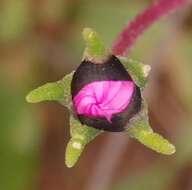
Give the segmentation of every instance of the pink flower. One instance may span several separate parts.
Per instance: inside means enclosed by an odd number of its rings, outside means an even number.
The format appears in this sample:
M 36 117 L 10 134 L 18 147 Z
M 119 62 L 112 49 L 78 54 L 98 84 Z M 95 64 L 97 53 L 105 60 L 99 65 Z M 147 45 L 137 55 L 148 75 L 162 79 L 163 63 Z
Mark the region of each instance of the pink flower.
M 78 114 L 90 117 L 104 117 L 110 122 L 113 115 L 122 112 L 129 104 L 131 100 L 134 90 L 135 84 L 131 81 L 97 81 L 89 84 L 83 87 L 77 94 L 74 98 L 73 101 L 74 106 L 77 113 Z

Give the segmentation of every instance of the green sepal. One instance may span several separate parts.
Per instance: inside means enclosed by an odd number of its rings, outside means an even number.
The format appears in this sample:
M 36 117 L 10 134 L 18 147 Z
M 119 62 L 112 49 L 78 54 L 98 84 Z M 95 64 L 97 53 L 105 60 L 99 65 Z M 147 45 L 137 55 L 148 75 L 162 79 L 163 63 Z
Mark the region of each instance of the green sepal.
M 147 110 L 147 106 L 144 102 L 143 104 L 142 111 L 136 116 L 134 117 L 136 118 L 131 119 L 129 126 L 126 130 L 129 136 L 133 138 L 134 138 L 147 147 L 161 154 L 170 155 L 176 152 L 174 145 L 173 145 L 167 140 L 160 135 L 160 134 L 153 132 L 152 128 L 150 126 L 148 118 Z
M 119 58 L 121 62 L 127 70 L 138 87 L 142 88 L 145 87 L 146 83 L 147 83 L 147 79 L 149 72 L 151 68 L 149 65 L 144 65 L 144 64 L 137 61 L 135 61 L 131 59 L 129 59 L 125 57 L 119 57 Z
M 85 143 L 81 140 L 73 138 L 71 138 L 67 145 L 66 149 L 65 158 L 65 163 L 68 168 L 70 168 L 74 166 L 78 160 L 82 153 L 85 147 Z
M 71 137 L 70 141 L 69 141 L 66 149 L 65 160 L 66 166 L 69 167 L 69 168 L 74 166 L 78 160 L 86 145 L 91 141 L 97 136 L 103 132 L 102 130 L 99 130 L 83 125 L 71 115 L 70 118 L 70 131 Z
M 72 71 L 72 72 L 64 76 L 62 80 L 61 79 L 63 86 L 63 100 L 59 102 L 62 103 L 69 108 L 70 108 L 71 98 L 71 82 L 75 71 Z
M 68 105 L 70 103 L 71 99 L 70 89 L 72 77 L 74 72 L 72 72 L 64 77 L 63 79 L 56 82 L 48 83 L 41 86 L 31 91 L 26 97 L 26 101 L 30 103 L 36 103 L 44 101 L 58 101 L 64 104 L 64 105 Z
M 87 59 L 94 62 L 95 63 L 102 63 L 107 57 L 108 59 L 109 53 L 106 49 L 103 42 L 98 34 L 91 28 L 84 28 L 82 34 L 84 39 L 86 43 L 86 49 L 85 47 L 84 58 L 82 59 Z

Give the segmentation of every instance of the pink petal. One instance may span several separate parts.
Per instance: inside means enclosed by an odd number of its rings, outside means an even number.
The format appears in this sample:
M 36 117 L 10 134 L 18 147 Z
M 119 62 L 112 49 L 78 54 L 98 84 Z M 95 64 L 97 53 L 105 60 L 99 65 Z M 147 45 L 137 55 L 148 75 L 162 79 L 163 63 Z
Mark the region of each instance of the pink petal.
M 118 113 L 122 112 L 129 104 L 131 100 L 134 90 L 134 83 L 131 81 L 98 81 L 89 84 L 82 88 L 78 93 L 73 100 L 73 103 L 76 110 L 78 114 L 82 114 L 87 116 L 100 117 L 105 117 L 110 123 L 111 121 L 112 115 Z

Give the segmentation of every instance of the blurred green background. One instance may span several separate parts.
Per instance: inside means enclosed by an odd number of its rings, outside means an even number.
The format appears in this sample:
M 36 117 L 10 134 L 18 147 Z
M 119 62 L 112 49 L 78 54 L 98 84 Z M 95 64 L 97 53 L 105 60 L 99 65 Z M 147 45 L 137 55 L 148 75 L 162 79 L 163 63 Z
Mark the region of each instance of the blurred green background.
M 25 102 L 25 96 L 32 89 L 49 81 L 56 81 L 74 69 L 79 65 L 84 47 L 81 32 L 83 27 L 92 27 L 99 32 L 107 46 L 110 47 L 115 37 L 122 27 L 142 9 L 152 2 L 148 0 L 95 0 L 0 0 L 0 7 L 0 190 L 7 190 L 126 190 L 192 190 L 192 184 L 192 82 L 192 6 L 185 7 L 162 19 L 147 31 L 137 42 L 130 53 L 129 57 L 143 62 L 152 66 L 152 70 L 149 83 L 145 91 L 145 95 L 149 103 L 151 126 L 172 141 L 177 146 L 177 152 L 172 156 L 162 156 L 149 150 L 133 140 L 129 140 L 121 134 L 104 133 L 89 145 L 78 163 L 74 168 L 68 170 L 64 164 L 64 155 L 66 144 L 69 138 L 68 112 L 64 107 L 54 102 L 48 102 L 32 105 Z

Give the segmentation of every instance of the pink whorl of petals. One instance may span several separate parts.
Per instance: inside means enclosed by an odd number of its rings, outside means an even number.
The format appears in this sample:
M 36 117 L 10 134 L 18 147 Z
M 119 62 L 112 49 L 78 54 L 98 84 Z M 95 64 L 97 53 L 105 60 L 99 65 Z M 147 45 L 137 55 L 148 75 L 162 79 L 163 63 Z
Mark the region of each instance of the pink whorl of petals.
M 129 104 L 133 94 L 134 90 L 134 83 L 131 81 L 96 81 L 98 82 L 93 82 L 83 87 L 74 98 L 73 101 L 74 106 L 77 113 L 86 116 L 101 117 L 105 117 L 110 123 L 111 121 L 112 115 L 118 113 L 122 112 Z
M 161 17 L 167 14 L 171 11 L 179 7 L 188 3 L 192 3 L 192 0 L 158 0 L 160 1 L 155 1 L 152 5 L 148 7 L 131 21 L 128 24 L 117 37 L 117 38 L 114 43 L 112 49 L 112 53 L 115 55 L 122 55 L 120 56 L 126 55 L 128 49 L 132 47 L 138 38 L 144 31 Z

